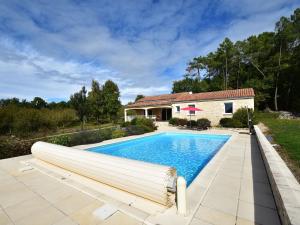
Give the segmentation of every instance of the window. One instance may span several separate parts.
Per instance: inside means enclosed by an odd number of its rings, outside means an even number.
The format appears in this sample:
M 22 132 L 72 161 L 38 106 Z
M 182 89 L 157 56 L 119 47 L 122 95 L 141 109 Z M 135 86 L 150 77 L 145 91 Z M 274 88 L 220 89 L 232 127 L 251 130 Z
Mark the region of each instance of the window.
M 148 111 L 148 115 L 153 115 L 153 112 L 150 108 Z
M 233 112 L 233 103 L 232 102 L 230 103 L 224 103 L 225 109 L 225 114 L 232 114 Z
M 180 106 L 176 106 L 176 112 L 180 112 Z
M 195 115 L 195 111 L 189 111 L 190 116 L 191 115 Z M 196 108 L 195 107 L 195 105 L 193 104 L 191 105 L 187 105 L 190 107 Z

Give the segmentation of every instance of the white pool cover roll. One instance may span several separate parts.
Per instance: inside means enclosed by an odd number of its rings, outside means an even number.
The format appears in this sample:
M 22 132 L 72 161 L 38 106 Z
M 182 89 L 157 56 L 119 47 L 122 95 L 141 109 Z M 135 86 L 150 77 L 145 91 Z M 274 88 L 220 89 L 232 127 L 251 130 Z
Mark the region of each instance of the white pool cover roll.
M 171 187 L 176 181 L 176 168 L 149 163 L 97 153 L 74 149 L 74 148 L 57 145 L 44 142 L 36 142 L 31 149 L 33 156 L 39 159 L 73 172 L 95 180 L 131 193 L 151 200 L 167 206 L 170 206 L 174 204 L 174 193 L 170 192 Z

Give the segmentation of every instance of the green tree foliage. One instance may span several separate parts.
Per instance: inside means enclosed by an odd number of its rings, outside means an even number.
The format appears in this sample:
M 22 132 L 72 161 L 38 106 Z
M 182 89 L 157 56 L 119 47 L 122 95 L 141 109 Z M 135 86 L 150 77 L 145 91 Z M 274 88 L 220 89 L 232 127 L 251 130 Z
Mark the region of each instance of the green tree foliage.
M 100 122 L 100 120 L 103 116 L 104 112 L 104 97 L 102 88 L 99 83 L 95 80 L 93 80 L 92 83 L 91 91 L 88 94 L 88 100 L 90 111 L 90 115 L 98 122 Z
M 84 86 L 83 86 L 81 90 L 78 92 L 73 94 L 70 98 L 70 102 L 74 109 L 76 110 L 77 114 L 78 117 L 81 123 L 81 129 L 83 129 L 83 125 L 87 115 L 88 115 L 88 105 L 87 98 L 86 94 L 87 92 Z
M 32 101 L 31 103 L 33 107 L 34 108 L 39 109 L 46 108 L 47 106 L 47 102 L 43 99 L 39 97 L 35 97 Z
M 117 85 L 113 81 L 109 80 L 107 80 L 103 86 L 103 107 L 104 115 L 110 120 L 115 120 L 118 114 L 118 112 L 121 106 L 121 103 L 119 99 L 120 95 L 119 89 Z
M 251 36 L 245 40 L 233 43 L 230 39 L 226 38 L 219 46 L 216 51 L 208 53 L 206 56 L 195 57 L 188 65 L 187 70 L 189 74 L 185 75 L 183 79 L 173 83 L 173 93 L 189 91 L 197 92 L 221 90 L 253 87 L 256 95 L 255 98 L 256 107 L 262 109 L 269 107 L 275 110 L 283 110 L 300 111 L 300 91 L 298 90 L 300 86 L 300 22 L 300 9 L 296 9 L 290 18 L 282 17 L 276 24 L 274 32 L 265 32 L 255 36 Z M 200 72 L 202 75 L 200 81 Z
M 54 102 L 48 103 L 48 108 L 51 109 L 64 109 L 71 108 L 70 104 L 69 102 L 61 101 L 60 102 L 56 102 L 58 103 Z
M 140 94 L 136 96 L 135 101 L 135 102 L 139 100 L 140 99 L 144 98 L 145 96 L 141 94 Z
M 206 81 L 205 80 L 201 81 L 200 79 L 191 77 L 190 75 L 186 75 L 184 78 L 184 79 L 176 81 L 173 82 L 173 86 L 172 93 L 187 92 L 191 92 L 195 93 L 208 91 L 208 85 Z

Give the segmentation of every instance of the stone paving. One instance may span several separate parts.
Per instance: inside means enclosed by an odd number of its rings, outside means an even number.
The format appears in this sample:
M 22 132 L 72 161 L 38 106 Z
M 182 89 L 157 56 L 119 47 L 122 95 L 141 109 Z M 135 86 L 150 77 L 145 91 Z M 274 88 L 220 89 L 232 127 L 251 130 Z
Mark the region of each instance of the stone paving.
M 0 160 L 0 225 L 20 224 L 37 225 L 100 224 L 131 225 L 146 224 L 188 224 L 192 225 L 217 224 L 223 225 L 246 224 L 269 224 L 276 225 L 280 223 L 264 164 L 255 137 L 235 131 L 217 130 L 210 130 L 205 133 L 224 134 L 233 134 L 230 142 L 223 148 L 219 152 L 202 171 L 199 177 L 200 184 L 194 188 L 192 195 L 195 210 L 190 210 L 189 215 L 181 220 L 174 210 L 160 215 L 151 215 L 141 221 L 119 210 L 105 221 L 95 217 L 93 212 L 105 203 L 88 195 L 35 169 L 28 168 L 19 161 L 31 159 L 32 155 Z
M 211 184 L 210 184 L 204 197 L 192 220 L 191 224 L 195 225 L 206 224 L 218 224 L 222 225 L 229 224 L 269 224 L 276 225 L 280 223 L 276 207 L 263 161 L 254 136 L 244 135 L 238 134 L 232 142 L 223 150 L 228 152 L 223 155 L 224 159 L 221 164 Z

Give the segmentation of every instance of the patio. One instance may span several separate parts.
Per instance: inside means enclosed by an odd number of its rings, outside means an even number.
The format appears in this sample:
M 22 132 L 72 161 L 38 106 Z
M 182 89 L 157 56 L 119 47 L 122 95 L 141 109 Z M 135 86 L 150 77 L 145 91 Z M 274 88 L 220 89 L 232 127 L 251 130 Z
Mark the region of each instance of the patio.
M 115 199 L 102 193 L 100 189 L 97 190 L 69 176 L 63 176 L 54 172 L 49 173 L 39 168 L 34 168 L 19 162 L 31 159 L 31 155 L 13 158 L 0 161 L 0 224 L 31 224 L 61 224 L 142 224 L 189 224 L 193 225 L 214 224 L 271 224 L 275 225 L 280 223 L 276 207 L 264 164 L 255 137 L 235 130 L 223 130 L 214 129 L 200 133 L 231 134 L 231 138 L 201 172 L 196 179 L 192 189 L 188 189 L 187 193 L 189 213 L 187 217 L 182 217 L 176 214 L 176 209 L 173 207 L 163 212 L 150 213 L 144 210 L 148 207 L 144 205 L 139 205 L 135 202 L 129 204 Z M 104 220 L 99 218 L 95 210 L 106 204 L 116 207 L 116 213 Z M 169 129 L 166 125 L 161 130 Z M 109 142 L 119 141 L 115 139 Z

